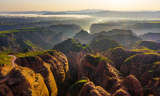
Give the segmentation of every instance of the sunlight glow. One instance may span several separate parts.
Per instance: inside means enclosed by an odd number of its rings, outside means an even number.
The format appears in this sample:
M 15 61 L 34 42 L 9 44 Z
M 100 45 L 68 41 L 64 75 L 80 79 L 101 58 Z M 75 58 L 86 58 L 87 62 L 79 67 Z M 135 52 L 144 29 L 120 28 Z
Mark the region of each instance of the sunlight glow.
M 160 10 L 160 5 L 159 7 L 160 1 L 160 0 L 0 0 L 0 11 L 60 11 L 77 10 L 94 9 L 112 10 L 115 11 L 123 11 L 144 10 Z
M 114 5 L 118 5 L 119 7 L 119 5 L 123 6 L 129 4 L 131 4 L 132 0 L 111 0 L 113 1 L 109 1 Z
M 124 11 L 131 7 L 131 6 L 136 4 L 133 4 L 137 2 L 134 0 L 110 0 L 110 4 L 113 9 L 116 8 L 116 9 Z
M 88 33 L 90 33 L 90 30 L 87 30 Z

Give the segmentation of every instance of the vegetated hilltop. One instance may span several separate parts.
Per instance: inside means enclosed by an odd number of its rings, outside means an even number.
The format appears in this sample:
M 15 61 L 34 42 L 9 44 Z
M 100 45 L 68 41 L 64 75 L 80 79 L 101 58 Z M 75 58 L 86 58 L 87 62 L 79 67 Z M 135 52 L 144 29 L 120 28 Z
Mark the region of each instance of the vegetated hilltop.
M 77 78 L 86 77 L 92 81 L 85 80 L 87 81 L 83 82 L 81 80 L 72 85 L 70 90 L 72 90 L 72 91 L 69 91 L 69 95 L 67 96 L 74 96 L 75 94 L 79 94 L 80 96 L 89 95 L 94 96 L 94 94 L 99 94 L 99 96 L 111 96 L 111 94 L 115 94 L 112 96 L 116 96 L 119 94 L 124 94 L 129 96 L 132 95 L 140 96 L 143 95 L 142 88 L 139 81 L 133 76 L 132 75 L 127 77 L 123 80 L 123 77 L 121 73 L 115 68 L 114 67 L 113 62 L 106 58 L 102 56 L 98 55 L 93 55 L 89 54 L 83 57 L 82 56 L 82 61 L 79 63 L 76 64 L 80 64 L 78 68 L 78 74 Z M 78 91 L 80 90 L 78 88 L 82 88 L 82 91 Z M 94 85 L 98 85 L 97 87 Z M 76 91 L 73 92 L 73 90 L 74 90 Z M 76 85 L 77 88 L 75 88 Z M 134 86 L 135 85 L 137 86 Z M 99 86 L 101 87 L 98 87 Z
M 37 27 L 28 27 L 26 28 L 19 29 L 4 31 L 0 31 L 0 36 L 1 36 L 0 40 L 2 41 L 4 41 L 0 43 L 1 47 L 3 47 L 7 49 L 10 49 L 17 52 L 18 51 L 22 50 L 23 48 L 27 48 L 31 50 L 35 49 L 38 48 L 36 49 L 41 49 L 41 48 L 46 50 L 47 49 L 51 49 L 54 45 L 55 44 L 56 44 L 68 38 L 61 32 L 54 32 L 48 29 L 49 28 L 39 27 L 41 28 Z
M 123 29 L 111 29 L 113 30 L 105 31 L 100 31 L 99 33 L 95 33 L 94 35 L 103 34 L 101 35 L 111 36 L 121 34 L 126 34 L 133 35 L 137 35 L 131 31 L 133 30 Z
M 92 39 L 95 40 L 99 40 L 107 38 L 111 40 L 114 40 L 120 44 L 127 46 L 128 45 L 131 43 L 133 43 L 137 41 L 141 41 L 142 39 L 139 37 L 129 34 L 120 34 L 116 35 L 110 36 L 103 35 L 99 35 Z
M 16 68 L 13 69 L 9 78 L 5 83 L 1 84 L 2 90 L 0 90 L 0 95 L 6 95 L 10 93 L 14 95 L 20 94 L 21 95 L 37 95 L 41 94 L 47 96 L 72 96 L 81 95 L 79 96 L 89 95 L 94 96 L 94 94 L 98 94 L 100 96 L 118 96 L 122 95 L 135 96 L 142 96 L 152 94 L 158 96 L 159 94 L 159 68 L 160 56 L 158 53 L 154 53 L 131 51 L 125 49 L 121 47 L 117 47 L 103 52 L 105 53 L 94 53 L 94 54 L 90 51 L 86 50 L 86 48 L 82 48 L 82 45 L 73 39 L 69 39 L 62 42 L 62 48 L 68 48 L 67 45 L 72 49 L 76 49 L 81 48 L 78 50 L 68 50 L 64 52 L 66 52 L 66 56 L 60 52 L 55 50 L 45 51 L 39 51 L 15 54 L 18 58 L 15 60 Z M 1 67 L 2 70 L 0 74 L 2 74 L 0 78 L 4 78 L 11 70 L 6 71 L 3 69 L 10 69 L 12 68 L 4 63 Z M 6 52 L 2 52 L 5 56 L 9 53 Z M 7 94 L 4 90 L 4 88 L 7 88 Z
M 93 37 L 86 31 L 82 30 L 78 33 L 77 32 L 73 38 L 76 39 L 77 39 L 83 44 L 87 44 L 89 40 L 90 41 Z
M 136 41 L 138 41 L 142 39 L 140 38 L 134 33 L 130 30 L 120 29 L 115 29 L 108 31 L 109 32 L 104 31 L 97 33 L 96 33 L 92 35 L 91 35 L 86 31 L 82 30 L 73 37 L 76 39 L 77 39 L 84 44 L 88 44 L 91 43 L 91 40 L 98 40 L 107 38 L 113 40 L 114 40 L 123 45 L 127 46 L 127 45 Z
M 22 51 L 23 53 L 26 48 L 27 50 L 25 51 L 29 50 L 27 51 L 43 50 L 42 48 L 34 44 L 28 40 L 20 38 L 16 39 L 12 37 L 0 36 L 0 50 L 3 51 L 11 50 L 15 52 L 19 52 Z
M 0 85 L 0 95 L 5 96 L 23 96 L 21 95 L 30 96 L 84 96 L 88 95 L 93 96 L 97 95 L 98 96 L 145 96 L 152 95 L 159 96 L 160 86 L 160 57 L 159 50 L 160 46 L 159 43 L 148 41 L 138 41 L 142 39 L 138 37 L 130 30 L 115 29 L 108 32 L 103 32 L 92 35 L 83 30 L 82 30 L 73 37 L 77 39 L 70 38 L 65 40 L 66 36 L 61 32 L 55 32 L 49 28 L 43 28 L 45 27 L 37 28 L 25 28 L 7 31 L 0 31 L 0 37 L 2 42 L 0 44 L 2 52 L 0 52 L 0 82 L 3 82 Z M 12 57 L 7 55 L 11 53 L 17 56 L 15 62 L 16 67 L 12 69 L 11 63 Z M 84 43 L 90 39 L 94 39 L 90 42 L 90 46 L 81 43 L 80 40 Z M 34 51 L 37 50 L 46 49 L 51 47 L 57 50 L 39 51 Z M 13 53 L 10 50 L 11 49 L 17 52 L 21 51 L 21 53 Z M 128 46 L 125 50 L 123 45 Z
M 146 49 L 151 50 L 160 50 L 160 43 L 158 43 L 151 41 L 139 41 L 134 43 L 133 43 L 129 45 L 128 44 L 128 49 L 130 49 L 134 50 L 132 49 L 136 50 L 136 48 L 138 52 L 138 49 L 145 49 L 148 50 Z M 142 51 L 143 51 L 144 50 L 142 50 Z
M 103 51 L 101 52 L 109 50 L 111 48 L 119 47 L 123 47 L 123 46 L 119 44 L 115 41 L 108 39 L 102 39 L 100 40 L 94 40 L 90 43 L 89 47 L 90 45 L 91 49 L 95 51 L 98 50 Z
M 160 33 L 147 33 L 139 36 L 143 39 L 141 40 L 148 41 L 154 41 L 158 43 L 160 43 L 159 40 L 160 42 Z
M 67 35 L 67 36 L 71 38 L 77 33 L 81 30 L 83 29 L 79 26 L 75 24 L 59 24 L 57 25 L 52 25 L 48 28 L 50 28 L 50 30 L 57 32 L 55 31 L 60 32 L 62 32 Z
M 54 46 L 54 49 L 58 50 L 65 54 L 67 54 L 71 51 L 72 52 L 79 52 L 83 50 L 83 51 L 88 52 L 92 52 L 92 51 L 89 47 L 88 45 L 84 44 L 82 44 L 78 41 L 74 39 L 70 38 Z
M 109 59 L 114 62 L 116 69 L 120 70 L 121 66 L 126 59 L 140 52 L 132 51 L 128 51 L 122 47 L 115 47 L 117 48 L 112 48 L 107 51 L 103 53 L 104 55 L 105 56 Z
M 158 21 L 146 21 L 148 20 L 144 21 L 133 21 L 127 20 L 129 21 L 124 21 L 110 22 L 102 23 L 92 24 L 90 28 L 91 34 L 100 33 L 98 32 L 104 31 L 108 31 L 116 28 L 117 29 L 128 29 L 134 31 L 132 32 L 136 32 L 136 34 L 141 35 L 139 34 L 144 34 L 150 32 L 154 32 L 152 33 L 156 32 L 160 32 L 160 27 L 159 29 L 160 25 L 160 22 Z

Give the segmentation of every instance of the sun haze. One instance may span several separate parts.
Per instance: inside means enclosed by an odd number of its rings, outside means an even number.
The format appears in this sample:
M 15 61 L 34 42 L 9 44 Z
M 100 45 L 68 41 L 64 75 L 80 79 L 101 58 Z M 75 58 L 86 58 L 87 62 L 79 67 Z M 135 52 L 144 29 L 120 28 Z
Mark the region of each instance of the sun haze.
M 160 1 L 160 0 L 0 0 L 0 11 L 61 11 L 76 10 L 93 9 L 114 10 L 112 11 L 129 11 L 146 10 L 160 10 L 160 5 L 159 7 Z

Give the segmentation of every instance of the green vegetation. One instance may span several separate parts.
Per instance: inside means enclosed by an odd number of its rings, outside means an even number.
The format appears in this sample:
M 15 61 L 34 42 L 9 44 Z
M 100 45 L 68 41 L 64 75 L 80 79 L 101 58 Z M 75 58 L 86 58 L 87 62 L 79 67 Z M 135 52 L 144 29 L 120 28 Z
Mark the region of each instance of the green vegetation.
M 10 56 L 8 56 L 8 52 L 4 52 L 0 51 L 0 66 L 4 65 L 2 64 L 11 65 L 11 61 L 12 57 Z
M 34 48 L 40 47 L 34 44 L 28 40 L 23 41 L 28 45 Z
M 69 93 L 76 94 L 76 90 L 79 90 L 79 93 L 82 88 L 84 84 L 88 82 L 88 79 L 84 77 L 82 77 L 82 78 L 71 86 L 69 90 L 71 92 Z
M 133 63 L 143 61 L 140 63 L 144 62 L 144 64 L 148 63 L 144 61 L 148 61 L 151 66 L 151 63 L 152 65 L 152 67 L 157 66 L 157 64 L 152 64 L 153 63 L 159 61 L 160 59 L 160 54 L 154 53 L 142 53 L 140 54 L 136 54 L 128 58 L 124 61 L 124 65 L 125 64 L 128 66 L 130 66 L 130 63 L 131 65 L 133 60 L 135 62 Z M 152 72 L 152 69 L 151 70 L 148 72 Z M 147 58 L 150 60 L 145 60 Z M 147 66 L 142 66 L 144 67 L 148 66 L 146 65 Z M 153 59 L 154 60 L 151 59 L 152 57 Z M 144 58 L 144 59 L 143 60 L 143 58 Z M 157 59 L 154 59 L 155 58 Z
M 105 51 L 109 50 L 111 48 L 119 47 L 123 47 L 123 46 L 119 44 L 115 41 L 108 39 L 102 39 L 100 40 L 93 40 L 89 46 L 92 48 L 90 49 L 97 50 L 101 50 L 102 52 Z
M 121 47 L 114 47 L 116 48 L 112 48 L 107 51 L 111 51 L 113 53 L 111 54 L 116 54 L 120 52 L 121 50 L 121 52 L 125 52 L 125 48 Z
M 26 48 L 29 48 L 31 50 L 43 50 L 43 49 L 47 50 L 52 48 L 54 43 L 60 42 L 64 38 L 65 40 L 64 34 L 58 33 L 52 31 L 48 28 L 40 27 L 27 27 L 25 28 L 17 29 L 5 31 L 0 31 L 0 35 L 2 38 L 1 40 L 0 38 L 0 43 L 1 47 L 5 47 L 6 49 L 10 49 L 14 51 L 15 51 L 14 49 L 16 49 L 16 52 L 18 51 L 19 53 L 22 49 Z
M 61 54 L 57 51 L 55 50 L 49 50 L 45 51 L 34 51 L 23 53 L 14 54 L 18 57 L 32 57 L 40 55 L 57 55 L 57 56 Z
M 99 55 L 94 55 L 88 54 L 84 57 L 88 60 L 88 62 L 96 67 L 97 67 L 100 61 L 105 61 L 111 63 L 113 61 L 110 61 L 107 57 L 103 57 Z
M 157 53 L 158 49 L 159 51 L 160 45 L 160 44 L 152 41 L 138 41 L 138 42 L 130 44 L 128 47 L 129 49 L 133 49 L 133 51 L 147 52 L 156 53 Z
M 129 45 L 130 43 L 134 43 L 134 42 L 142 40 L 141 38 L 134 35 L 133 35 L 132 31 L 131 33 L 130 31 L 128 35 L 126 31 L 125 33 L 125 30 L 122 30 L 118 31 L 114 34 L 112 31 L 110 33 L 108 32 L 100 34 L 99 32 L 100 35 L 97 36 L 93 38 L 93 40 L 97 40 L 108 39 L 113 40 L 119 43 L 120 44 L 124 45 L 125 46 Z M 123 31 L 121 32 L 119 31 Z
M 47 51 L 30 51 L 32 52 L 22 53 L 14 54 L 18 57 L 25 57 L 36 56 L 42 54 L 46 54 Z
M 76 41 L 75 39 L 70 38 L 54 46 L 54 49 L 58 50 L 65 54 L 68 54 L 70 52 L 68 51 L 76 52 L 80 52 L 82 50 L 86 51 L 84 50 L 89 49 L 91 52 L 91 50 L 88 45 L 84 44 L 80 44 L 82 43 Z
M 140 49 L 134 49 L 130 51 L 133 51 L 145 53 L 157 53 L 159 52 L 155 50 L 151 50 L 145 47 L 141 47 Z
M 26 53 L 31 51 L 27 48 L 25 48 L 21 50 L 21 53 Z
M 160 78 L 153 78 L 151 79 L 153 82 L 156 81 L 160 80 Z
M 28 27 L 19 29 L 4 31 L 0 31 L 0 35 L 3 34 L 9 33 L 22 32 L 30 31 L 34 31 L 38 28 L 34 27 Z
M 154 62 L 151 66 L 149 70 L 146 72 L 150 72 L 149 73 L 153 74 L 153 77 L 158 77 L 160 73 L 160 69 L 157 69 L 160 63 L 160 62 Z
M 132 64 L 132 60 L 136 55 L 136 54 L 128 58 L 124 61 L 124 65 L 125 63 L 128 67 L 129 66 Z

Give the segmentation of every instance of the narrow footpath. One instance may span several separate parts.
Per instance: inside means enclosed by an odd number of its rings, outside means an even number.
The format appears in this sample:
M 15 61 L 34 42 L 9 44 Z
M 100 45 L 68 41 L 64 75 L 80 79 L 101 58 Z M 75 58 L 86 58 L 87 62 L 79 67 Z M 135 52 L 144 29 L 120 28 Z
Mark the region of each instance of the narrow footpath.
M 0 84 L 4 83 L 9 77 L 10 76 L 12 71 L 15 67 L 15 63 L 14 62 L 17 58 L 17 57 L 13 55 L 9 55 L 7 56 L 12 56 L 13 58 L 11 62 L 12 66 L 12 68 L 10 72 L 6 75 L 6 77 L 0 80 Z

